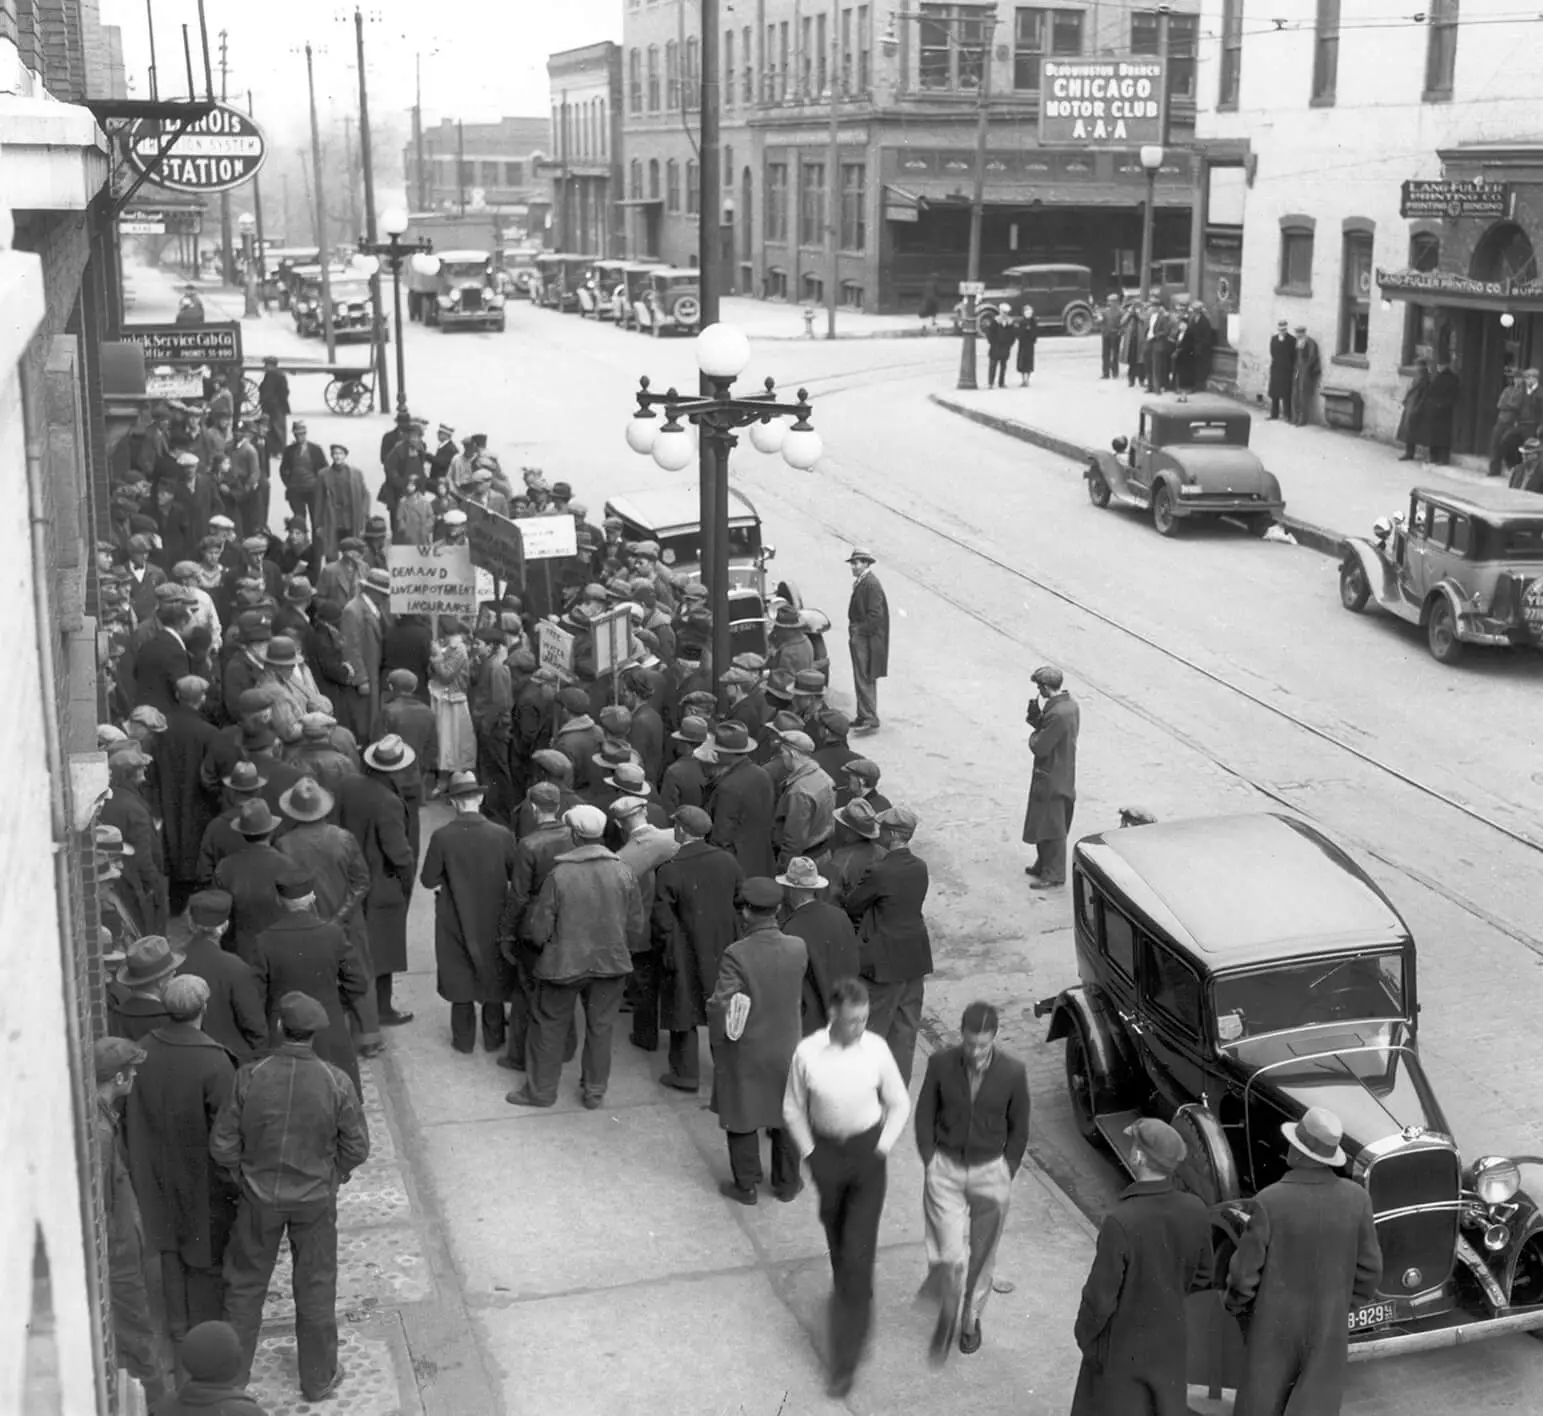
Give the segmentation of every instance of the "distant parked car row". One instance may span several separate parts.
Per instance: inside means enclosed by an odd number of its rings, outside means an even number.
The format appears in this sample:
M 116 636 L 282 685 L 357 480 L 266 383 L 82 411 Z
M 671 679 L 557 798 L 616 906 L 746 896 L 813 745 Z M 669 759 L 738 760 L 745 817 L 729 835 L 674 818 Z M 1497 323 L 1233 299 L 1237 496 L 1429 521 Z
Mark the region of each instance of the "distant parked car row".
M 656 261 L 607 259 L 577 254 L 544 252 L 535 256 L 529 284 L 532 300 L 539 305 L 604 321 L 613 321 L 618 328 L 649 332 L 656 337 L 672 332 L 695 333 L 700 324 L 701 306 L 700 278 L 697 270 L 671 267 Z

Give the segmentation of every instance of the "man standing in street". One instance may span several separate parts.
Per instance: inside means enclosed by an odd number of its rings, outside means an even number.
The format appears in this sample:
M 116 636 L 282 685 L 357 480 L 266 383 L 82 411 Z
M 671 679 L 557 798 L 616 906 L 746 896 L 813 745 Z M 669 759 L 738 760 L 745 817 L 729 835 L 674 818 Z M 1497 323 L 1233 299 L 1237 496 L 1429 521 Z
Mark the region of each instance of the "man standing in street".
M 1105 307 L 1099 313 L 1102 361 L 1101 366 L 1101 378 L 1109 379 L 1118 377 L 1123 308 L 1120 293 L 1116 290 L 1109 293 Z
M 819 1196 L 819 1216 L 826 1235 L 833 1279 L 828 1335 L 828 1395 L 839 1400 L 849 1395 L 871 1325 L 874 1268 L 879 1224 L 887 1186 L 887 1157 L 903 1130 L 909 1111 L 909 1096 L 891 1051 L 881 1038 L 868 1031 L 868 990 L 857 979 L 841 979 L 832 987 L 829 1026 L 804 1038 L 793 1053 L 783 1105 L 783 1124 L 808 1165 Z
M 192 1326 L 221 1319 L 224 1297 L 221 1265 L 234 1214 L 236 1196 L 210 1160 L 209 1131 L 232 1088 L 236 1066 L 224 1047 L 201 1029 L 211 990 L 204 979 L 187 974 L 168 983 L 165 1002 L 171 1021 L 147 1035 L 135 1086 L 125 1103 L 125 1130 L 131 1176 L 141 1212 L 147 1248 L 158 1254 L 167 1328 L 172 1341 L 179 1344 Z
M 170 1020 L 164 1001 L 165 987 L 184 960 L 184 954 L 173 951 L 164 936 L 149 934 L 140 937 L 128 946 L 118 977 L 121 993 L 112 996 L 108 1016 L 109 1031 L 116 1036 L 138 1041 Z
M 1296 325 L 1294 332 L 1295 349 L 1292 376 L 1292 389 L 1290 419 L 1293 424 L 1300 426 L 1313 422 L 1313 399 L 1322 369 L 1319 345 L 1308 333 L 1305 325 Z
M 235 820 L 235 826 L 244 843 L 241 849 L 223 858 L 214 871 L 213 884 L 232 896 L 231 949 L 248 964 L 253 962 L 258 936 L 284 913 L 276 889 L 280 879 L 290 872 L 290 862 L 272 846 L 272 836 L 281 824 L 261 798 L 244 801 Z
M 874 862 L 846 898 L 845 909 L 859 924 L 861 970 L 871 1001 L 871 1030 L 889 1044 L 905 1085 L 909 1087 L 924 998 L 925 979 L 933 970 L 929 933 L 923 913 L 929 882 L 928 867 L 909 847 L 919 819 L 908 807 L 892 807 L 879 817 L 880 843 L 886 853 Z
M 1288 322 L 1283 319 L 1277 322 L 1276 332 L 1271 338 L 1269 346 L 1269 369 L 1268 394 L 1270 401 L 1269 420 L 1278 420 L 1283 409 L 1288 420 L 1292 420 L 1293 408 L 1293 378 L 1296 355 L 1296 342 L 1289 333 Z
M 1383 1268 L 1371 1201 L 1365 1186 L 1333 1173 L 1347 1162 L 1340 1119 L 1326 1108 L 1311 1107 L 1301 1119 L 1280 1126 L 1288 1146 L 1288 1169 L 1282 1179 L 1258 1192 L 1248 1228 L 1239 1241 L 1227 1274 L 1225 1304 L 1233 1314 L 1249 1314 L 1246 1363 L 1235 1401 L 1238 1416 L 1339 1416 L 1349 1347 L 1346 1313 L 1377 1296 Z
M 1209 1284 L 1212 1264 L 1210 1221 L 1203 1201 L 1176 1187 L 1172 1177 L 1187 1157 L 1186 1143 L 1170 1125 L 1154 1118 L 1141 1118 L 1125 1130 L 1133 1144 L 1127 1162 L 1134 1177 L 1100 1227 L 1093 1264 L 1083 1290 L 1074 1332 L 1083 1357 L 1072 1405 L 1072 1416 L 1117 1416 L 1133 1411 L 1178 1416 L 1186 1412 L 1186 1298 Z M 1303 1406 L 1302 1416 L 1319 1416 L 1325 1407 Z M 1337 1316 L 1342 1343 L 1346 1321 L 1343 1308 Z
M 269 431 L 269 455 L 277 455 L 275 449 L 282 449 L 286 442 L 290 409 L 290 394 L 287 376 L 279 369 L 277 357 L 267 356 L 264 360 L 264 372 L 259 385 L 259 406 L 262 416 L 267 420 Z
M 836 979 L 855 976 L 859 967 L 859 946 L 853 923 L 841 908 L 822 897 L 829 884 L 809 858 L 797 857 L 789 862 L 785 872 L 775 880 L 783 889 L 786 917 L 782 926 L 784 933 L 804 941 L 808 958 L 801 1000 L 802 1034 L 806 1036 L 829 1024 L 828 999 Z
M 1022 836 L 1023 842 L 1036 847 L 1036 862 L 1024 868 L 1034 890 L 1048 890 L 1064 885 L 1066 870 L 1066 844 L 1074 812 L 1076 792 L 1076 749 L 1080 726 L 1080 709 L 1064 689 L 1061 669 L 1045 664 L 1030 675 L 1038 694 L 1028 705 L 1025 718 L 1033 730 L 1028 741 L 1034 764 Z
M 435 948 L 438 994 L 451 1005 L 451 1044 L 458 1053 L 475 1051 L 478 1004 L 480 1008 L 483 1046 L 489 1052 L 501 1051 L 507 1042 L 504 1003 L 513 989 L 513 971 L 500 953 L 497 935 L 516 862 L 516 841 L 512 832 L 481 812 L 485 790 L 472 772 L 454 772 L 447 792 L 454 815 L 430 837 L 420 877 L 421 885 L 435 892 Z
M 174 918 L 181 914 L 196 886 L 199 852 L 205 832 L 218 813 L 217 786 L 238 760 L 238 750 L 230 738 L 216 730 L 204 713 L 209 685 L 206 679 L 190 675 L 176 683 L 176 702 L 166 716 L 168 728 L 155 742 L 157 800 L 165 834 L 169 913 Z
M 999 1016 L 992 1005 L 974 1001 L 963 1010 L 960 1044 L 938 1050 L 929 1057 L 915 1112 L 916 1141 L 925 1168 L 923 1202 L 929 1275 L 923 1289 L 937 1299 L 939 1310 L 929 1355 L 934 1366 L 943 1364 L 957 1329 L 961 1353 L 972 1354 L 981 1348 L 981 1313 L 991 1294 L 995 1256 L 1010 1206 L 1012 1182 L 1021 1164 L 1029 1135 L 1030 1099 L 1024 1064 L 996 1046 Z
M 586 1024 L 581 1075 L 581 1098 L 586 1110 L 601 1107 L 610 1076 L 612 1033 L 632 955 L 645 947 L 647 930 L 638 883 L 632 872 L 601 843 L 606 826 L 605 813 L 590 805 L 572 807 L 563 817 L 576 842 L 573 849 L 557 856 L 526 921 L 526 937 L 540 953 L 535 968 L 537 985 L 526 1087 L 507 1094 L 510 1104 L 537 1107 L 554 1106 L 562 1067 L 562 1052 L 576 1001 L 582 998 Z
M 790 1202 L 802 1188 L 798 1153 L 783 1128 L 782 1106 L 792 1057 L 801 1037 L 801 993 L 808 955 L 802 940 L 781 933 L 776 918 L 782 902 L 782 889 L 772 880 L 757 876 L 744 882 L 740 892 L 743 936 L 723 951 L 714 993 L 706 1005 L 714 1060 L 713 1107 L 727 1136 L 731 1178 L 718 1186 L 721 1194 L 745 1206 L 756 1205 L 762 1176 L 759 1132 L 766 1130 L 771 1146 L 770 1186 L 775 1198 Z
M 335 1393 L 345 1375 L 338 1361 L 336 1305 L 337 1259 L 337 1190 L 369 1156 L 369 1134 L 358 1095 L 348 1075 L 316 1056 L 312 1039 L 329 1024 L 323 1005 L 303 993 L 290 993 L 279 1002 L 280 1043 L 269 1056 L 239 1069 L 229 1098 L 218 1115 L 209 1144 L 212 1158 L 240 1187 L 239 1210 L 225 1258 L 225 1319 L 241 1337 L 243 1362 L 238 1386 L 249 1380 L 266 1297 L 279 1246 L 287 1233 L 292 1254 L 296 1344 L 301 1388 L 306 1402 L 323 1401 Z
M 348 461 L 350 451 L 345 444 L 333 443 L 329 450 L 332 461 L 317 474 L 312 510 L 313 537 L 319 545 L 324 560 L 330 560 L 337 552 L 337 543 L 344 537 L 361 537 L 369 514 L 369 497 L 362 472 Z
M 390 625 L 388 606 L 390 591 L 389 572 L 371 570 L 366 572 L 357 592 L 343 608 L 341 626 L 344 655 L 353 675 L 352 688 L 360 700 L 353 724 L 356 737 L 362 740 L 374 732 L 380 709 L 384 637 Z
M 303 521 L 308 519 L 315 494 L 318 479 L 328 460 L 320 447 L 308 441 L 307 427 L 304 421 L 297 419 L 292 424 L 293 442 L 284 448 L 280 461 L 280 478 L 285 490 L 285 496 L 294 517 Z

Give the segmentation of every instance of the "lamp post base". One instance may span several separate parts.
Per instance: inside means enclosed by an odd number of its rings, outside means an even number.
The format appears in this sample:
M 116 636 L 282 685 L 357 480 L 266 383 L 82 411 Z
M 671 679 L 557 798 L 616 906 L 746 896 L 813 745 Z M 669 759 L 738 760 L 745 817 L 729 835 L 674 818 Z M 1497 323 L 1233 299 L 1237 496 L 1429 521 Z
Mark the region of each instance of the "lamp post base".
M 962 338 L 959 373 L 956 387 L 960 390 L 978 390 L 977 355 L 977 346 L 978 334 L 972 329 L 966 329 Z

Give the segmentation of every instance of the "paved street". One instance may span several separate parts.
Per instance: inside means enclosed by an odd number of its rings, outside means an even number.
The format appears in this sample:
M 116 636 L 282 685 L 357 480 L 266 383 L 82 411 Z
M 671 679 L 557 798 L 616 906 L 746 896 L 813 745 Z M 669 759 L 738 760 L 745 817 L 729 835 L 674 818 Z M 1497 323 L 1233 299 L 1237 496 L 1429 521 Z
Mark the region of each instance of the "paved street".
M 927 397 L 953 388 L 957 341 L 914 339 L 757 342 L 744 385 L 808 386 L 828 455 L 811 475 L 739 448 L 731 476 L 759 507 L 778 571 L 841 623 L 850 579 L 841 558 L 852 540 L 875 549 L 894 618 L 891 676 L 880 687 L 885 728 L 868 748 L 885 769 L 884 791 L 919 810 L 938 968 L 926 995 L 929 1031 L 945 1036 L 972 996 L 999 1002 L 1006 1046 L 1028 1059 L 1034 1098 L 1033 1157 L 1094 1220 L 1119 1190 L 1119 1176 L 1075 1136 L 1064 1099 L 1060 1046 L 1046 1046 L 1032 1004 L 1074 980 L 1067 897 L 1028 893 L 1018 839 L 1029 768 L 1022 714 L 1032 666 L 1058 662 L 1083 710 L 1077 829 L 1113 826 L 1120 806 L 1138 802 L 1162 818 L 1278 807 L 1310 817 L 1344 841 L 1388 891 L 1422 942 L 1422 1048 L 1464 1153 L 1543 1151 L 1534 1079 L 1543 1069 L 1538 1012 L 1542 748 L 1535 706 L 1543 674 L 1540 656 L 1472 654 L 1460 670 L 1436 665 L 1414 630 L 1340 608 L 1333 562 L 1304 548 L 1254 541 L 1227 527 L 1164 541 L 1144 519 L 1092 508 L 1077 463 L 964 420 Z M 667 1409 L 768 1414 L 827 1410 L 811 1341 L 828 1277 L 811 1198 L 731 1215 L 714 1190 L 728 1168 L 715 1120 L 689 1099 L 662 1097 L 651 1077 L 663 1064 L 620 1044 L 616 1082 L 604 1111 L 577 1110 L 570 1082 L 556 1111 L 526 1114 L 503 1104 L 509 1074 L 448 1049 L 448 1008 L 434 997 L 430 904 L 415 900 L 407 1000 L 419 1013 L 373 1072 L 394 1118 L 411 1241 L 430 1282 L 384 1294 L 372 1315 L 395 1335 L 403 1410 L 611 1412 Z M 570 482 L 596 521 L 606 496 L 681 481 L 627 450 L 622 435 L 639 373 L 659 388 L 696 386 L 691 341 L 651 340 L 516 303 L 505 335 L 407 330 L 408 390 L 415 413 L 487 435 L 507 470 L 533 463 Z M 882 1240 L 878 1350 L 845 1409 L 869 1412 L 1064 1411 L 1076 1369 L 1069 1328 L 1090 1249 L 1086 1230 L 1029 1168 L 1020 1177 L 999 1273 L 1016 1289 L 992 1301 L 983 1352 L 935 1378 L 924 1367 L 925 1320 L 908 1306 L 922 1270 L 915 1150 L 900 1146 Z M 1543 1347 L 1521 1338 L 1355 1370 L 1352 1414 L 1534 1411 Z M 374 485 L 383 418 L 323 419 L 316 380 L 295 389 L 318 442 L 342 436 Z M 1081 378 L 1093 344 L 1046 339 L 1031 401 Z M 277 320 L 248 328 L 248 357 L 303 347 Z M 838 701 L 851 687 L 841 654 L 833 664 Z M 1092 444 L 1129 428 L 1073 429 Z M 1391 507 L 1411 479 L 1390 476 Z

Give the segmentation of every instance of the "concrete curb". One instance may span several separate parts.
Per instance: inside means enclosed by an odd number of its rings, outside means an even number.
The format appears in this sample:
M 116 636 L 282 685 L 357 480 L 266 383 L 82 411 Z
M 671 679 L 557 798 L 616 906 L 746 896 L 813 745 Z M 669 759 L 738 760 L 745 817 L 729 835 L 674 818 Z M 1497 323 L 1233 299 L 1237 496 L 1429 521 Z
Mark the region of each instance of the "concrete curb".
M 973 408 L 934 392 L 928 396 L 934 404 L 957 415 L 1018 440 L 1040 447 L 1077 462 L 1086 463 L 1093 455 L 1094 450 L 1016 420 Z M 1342 558 L 1348 537 L 1343 534 L 1287 515 L 1280 518 L 1280 523 L 1300 545 L 1337 560 Z

